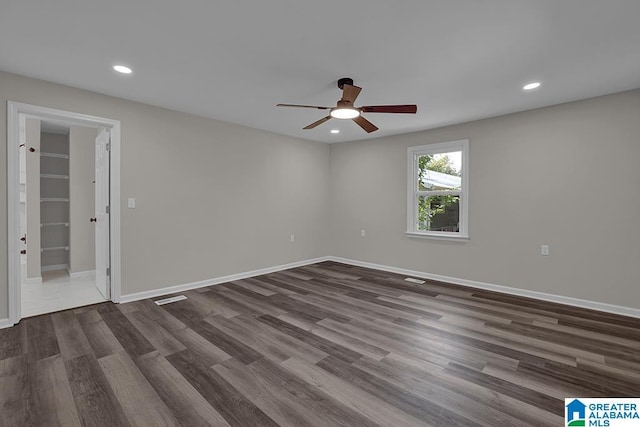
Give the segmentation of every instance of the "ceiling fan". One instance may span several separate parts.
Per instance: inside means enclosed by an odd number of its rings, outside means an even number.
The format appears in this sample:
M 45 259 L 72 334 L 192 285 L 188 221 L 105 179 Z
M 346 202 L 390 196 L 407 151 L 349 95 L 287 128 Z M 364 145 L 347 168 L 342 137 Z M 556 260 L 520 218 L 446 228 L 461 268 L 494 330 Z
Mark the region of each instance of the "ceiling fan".
M 304 130 L 312 129 L 333 118 L 340 119 L 351 119 L 369 134 L 379 129 L 375 125 L 363 117 L 361 113 L 398 113 L 415 114 L 417 111 L 417 105 L 390 105 L 368 106 L 355 107 L 354 103 L 363 88 L 353 85 L 353 79 L 349 78 L 340 78 L 337 83 L 338 87 L 343 91 L 342 98 L 337 101 L 336 107 L 329 107 L 289 104 L 277 104 L 278 107 L 286 107 L 309 108 L 324 110 L 330 110 L 329 115 L 303 128 Z

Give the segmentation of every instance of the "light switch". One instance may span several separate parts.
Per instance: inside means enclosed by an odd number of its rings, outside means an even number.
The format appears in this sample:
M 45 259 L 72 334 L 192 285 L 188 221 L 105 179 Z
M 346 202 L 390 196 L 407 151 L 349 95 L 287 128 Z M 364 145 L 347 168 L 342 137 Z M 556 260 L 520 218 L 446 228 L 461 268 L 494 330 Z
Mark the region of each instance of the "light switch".
M 128 198 L 128 208 L 132 209 L 136 207 L 136 202 L 135 198 Z

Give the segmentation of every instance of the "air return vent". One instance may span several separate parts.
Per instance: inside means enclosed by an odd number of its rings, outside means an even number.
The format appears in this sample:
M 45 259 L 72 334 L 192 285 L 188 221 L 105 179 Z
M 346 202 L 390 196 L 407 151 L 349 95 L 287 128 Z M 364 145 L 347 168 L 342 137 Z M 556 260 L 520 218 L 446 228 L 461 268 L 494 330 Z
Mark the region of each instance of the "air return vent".
M 179 296 L 172 297 L 155 301 L 154 301 L 156 305 L 162 305 L 179 301 L 188 299 L 187 298 L 187 297 L 183 295 L 179 295 Z
M 413 283 L 419 284 L 423 284 L 426 282 L 423 280 L 418 279 L 414 278 L 408 277 L 403 280 Z

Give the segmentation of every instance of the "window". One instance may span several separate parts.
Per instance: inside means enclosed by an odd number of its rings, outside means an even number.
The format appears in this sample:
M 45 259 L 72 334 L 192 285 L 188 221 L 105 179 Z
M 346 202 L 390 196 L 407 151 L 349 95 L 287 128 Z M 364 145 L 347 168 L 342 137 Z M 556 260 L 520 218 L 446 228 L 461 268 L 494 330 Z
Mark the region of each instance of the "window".
M 407 217 L 407 235 L 411 237 L 422 237 L 453 240 L 465 240 L 469 238 L 468 231 L 468 139 L 408 148 Z

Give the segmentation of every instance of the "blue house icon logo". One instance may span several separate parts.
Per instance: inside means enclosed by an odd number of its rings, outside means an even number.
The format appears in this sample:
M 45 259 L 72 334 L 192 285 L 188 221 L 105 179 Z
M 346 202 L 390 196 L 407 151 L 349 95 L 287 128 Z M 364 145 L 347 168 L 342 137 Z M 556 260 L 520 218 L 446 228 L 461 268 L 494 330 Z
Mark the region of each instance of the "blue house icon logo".
M 572 427 L 576 426 L 585 426 L 585 413 L 586 405 L 579 400 L 575 399 L 567 405 L 566 404 L 567 409 L 566 416 L 567 425 Z

